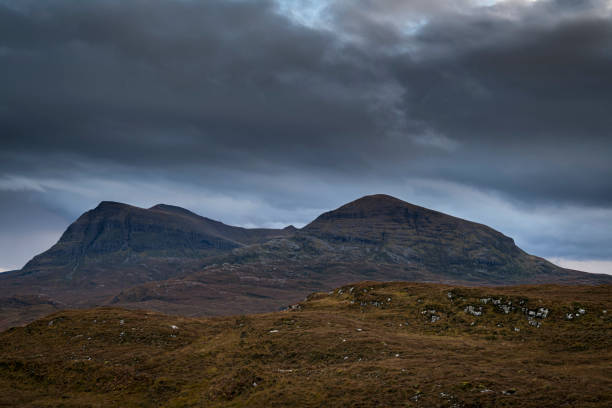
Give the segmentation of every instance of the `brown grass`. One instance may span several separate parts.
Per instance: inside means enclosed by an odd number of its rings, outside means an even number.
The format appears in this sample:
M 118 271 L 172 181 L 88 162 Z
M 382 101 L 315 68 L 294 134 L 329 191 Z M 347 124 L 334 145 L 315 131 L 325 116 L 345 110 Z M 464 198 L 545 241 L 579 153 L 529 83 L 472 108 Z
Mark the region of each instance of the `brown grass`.
M 529 286 L 506 288 L 469 288 L 422 284 L 369 282 L 343 287 L 341 292 L 315 294 L 291 311 L 267 314 L 206 319 L 191 319 L 146 312 L 107 308 L 60 312 L 23 327 L 0 333 L 0 406 L 47 407 L 201 407 L 316 407 L 320 406 L 361 407 L 481 407 L 612 407 L 612 287 Z M 541 327 L 529 325 L 528 310 L 549 309 L 547 318 L 533 318 Z M 499 299 L 502 304 L 512 303 L 516 308 L 507 314 L 492 302 L 482 303 L 483 298 Z M 482 307 L 483 314 L 475 317 L 464 310 L 468 306 Z M 575 313 L 584 308 L 585 313 L 568 321 L 566 313 Z M 441 318 L 432 324 L 432 314 Z

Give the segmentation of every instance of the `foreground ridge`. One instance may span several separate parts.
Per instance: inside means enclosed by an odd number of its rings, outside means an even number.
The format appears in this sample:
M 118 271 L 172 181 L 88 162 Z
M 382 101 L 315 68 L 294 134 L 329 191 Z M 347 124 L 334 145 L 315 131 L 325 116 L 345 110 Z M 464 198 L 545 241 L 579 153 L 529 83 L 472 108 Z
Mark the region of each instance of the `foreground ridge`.
M 0 388 L 15 391 L 0 394 L 0 406 L 144 406 L 182 407 L 353 406 L 558 407 L 564 405 L 598 407 L 611 405 L 609 367 L 612 356 L 611 286 L 571 286 L 541 285 L 498 288 L 474 288 L 432 284 L 362 282 L 315 294 L 281 312 L 206 319 L 167 316 L 151 312 L 107 308 L 57 313 L 23 327 L 0 333 Z

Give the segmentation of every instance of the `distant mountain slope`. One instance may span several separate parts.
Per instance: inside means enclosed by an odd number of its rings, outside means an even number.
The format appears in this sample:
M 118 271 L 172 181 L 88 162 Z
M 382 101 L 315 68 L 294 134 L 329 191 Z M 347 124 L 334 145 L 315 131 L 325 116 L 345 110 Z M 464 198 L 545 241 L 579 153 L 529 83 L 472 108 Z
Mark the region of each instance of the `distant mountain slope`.
M 229 253 L 233 249 L 274 238 L 291 234 L 291 230 L 265 229 L 248 229 L 231 226 L 200 216 L 180 207 L 162 204 L 146 209 L 121 203 L 104 201 L 95 208 L 86 212 L 68 227 L 57 243 L 48 250 L 36 256 L 20 270 L 0 274 L 0 310 L 8 315 L 3 321 L 17 322 L 31 320 L 33 304 L 16 309 L 11 300 L 2 295 L 35 297 L 41 294 L 66 308 L 77 307 L 90 307 L 108 302 L 123 289 L 153 281 L 166 281 L 199 270 L 207 257 Z
M 212 315 L 270 311 L 299 300 L 308 293 L 360 280 L 433 282 L 474 285 L 507 285 L 541 283 L 590 284 L 612 283 L 612 276 L 591 274 L 560 268 L 543 259 L 527 254 L 515 245 L 512 239 L 489 227 L 414 205 L 386 195 L 373 195 L 361 198 L 320 216 L 302 229 L 248 229 L 230 226 L 198 215 L 179 207 L 161 204 L 145 209 L 114 202 L 103 202 L 77 219 L 53 247 L 29 261 L 22 270 L 0 274 L 0 292 L 29 299 L 47 299 L 34 310 L 64 307 L 89 307 L 108 304 L 190 315 Z M 8 313 L 7 322 L 27 321 L 37 314 L 32 311 L 35 301 L 24 302 L 23 308 L 15 306 L 15 300 L 0 297 L 0 312 Z
M 303 231 L 328 242 L 336 247 L 351 248 L 354 254 L 381 262 L 414 265 L 449 278 L 470 281 L 487 280 L 491 283 L 502 284 L 512 281 L 526 283 L 541 274 L 550 274 L 551 280 L 565 271 L 542 259 L 527 254 L 514 244 L 514 240 L 487 226 L 458 218 L 411 204 L 387 195 L 370 195 L 354 201 L 335 210 L 323 214 L 305 227 Z
M 98 207 L 85 213 L 70 226 L 55 245 L 47 251 L 35 257 L 24 266 L 23 270 L 30 271 L 53 267 L 65 267 L 76 268 L 89 264 L 112 263 L 125 263 L 146 258 L 199 258 L 228 251 L 232 249 L 285 234 L 282 230 L 248 229 L 230 226 L 198 215 L 179 207 L 161 204 L 145 209 L 114 202 L 102 202 Z

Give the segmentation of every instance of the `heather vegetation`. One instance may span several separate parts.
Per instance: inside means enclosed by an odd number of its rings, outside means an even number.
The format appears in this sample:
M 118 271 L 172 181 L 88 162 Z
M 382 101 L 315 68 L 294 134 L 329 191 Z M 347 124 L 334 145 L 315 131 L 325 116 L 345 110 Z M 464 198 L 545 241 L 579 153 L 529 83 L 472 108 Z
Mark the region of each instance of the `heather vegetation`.
M 59 312 L 19 328 L 13 328 L 0 335 L 0 406 L 57 407 L 149 406 L 170 407 L 346 406 L 499 407 L 599 407 L 612 405 L 612 346 L 612 286 L 567 286 L 545 285 L 492 288 L 475 288 L 430 284 L 364 282 L 310 295 L 305 301 L 289 306 L 285 311 L 267 314 L 206 318 L 174 317 L 151 312 L 108 308 Z

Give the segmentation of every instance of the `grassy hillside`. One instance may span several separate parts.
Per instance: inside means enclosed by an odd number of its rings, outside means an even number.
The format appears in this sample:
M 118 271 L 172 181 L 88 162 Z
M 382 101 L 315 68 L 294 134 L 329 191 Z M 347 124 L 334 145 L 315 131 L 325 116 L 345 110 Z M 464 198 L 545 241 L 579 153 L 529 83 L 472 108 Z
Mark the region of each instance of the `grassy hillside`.
M 475 406 L 551 407 L 570 406 L 593 407 L 612 406 L 612 286 L 530 286 L 499 288 L 470 288 L 423 284 L 368 282 L 346 286 L 329 293 L 317 293 L 282 313 L 204 319 L 190 319 L 147 312 L 108 308 L 60 312 L 21 328 L 11 329 L 0 334 L 0 406 L 61 407 L 149 406 L 172 407 L 379 406 L 466 407 Z

